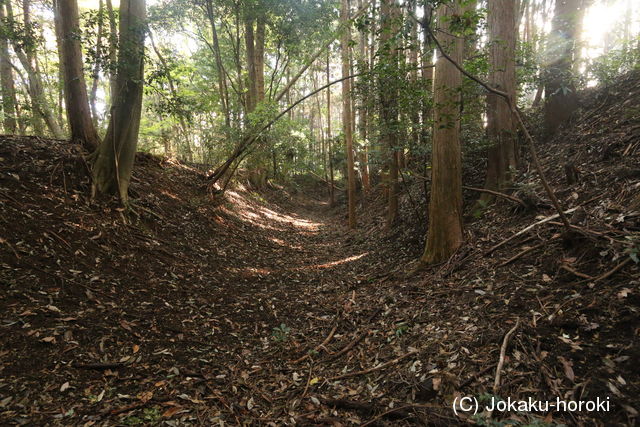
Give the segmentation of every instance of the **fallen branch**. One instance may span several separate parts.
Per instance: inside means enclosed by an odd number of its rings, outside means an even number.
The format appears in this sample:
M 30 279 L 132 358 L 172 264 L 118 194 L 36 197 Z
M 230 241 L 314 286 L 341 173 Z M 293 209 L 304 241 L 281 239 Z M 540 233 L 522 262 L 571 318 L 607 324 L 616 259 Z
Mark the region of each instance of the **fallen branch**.
M 509 340 L 518 327 L 519 325 L 519 318 L 518 318 L 514 327 L 509 330 L 505 335 L 503 341 L 500 352 L 499 360 L 497 365 L 495 378 L 493 387 L 493 391 L 494 395 L 498 394 L 500 384 L 502 368 L 503 368 L 506 352 Z
M 525 255 L 541 247 L 545 246 L 549 243 L 561 237 L 561 234 L 554 234 L 549 240 L 543 241 L 531 247 L 525 249 L 521 251 L 507 260 L 499 264 L 497 267 L 502 267 L 507 265 L 511 263 Z
M 494 363 L 473 374 L 467 379 L 458 386 L 459 389 L 462 389 L 473 383 L 475 381 L 481 376 L 485 374 L 495 367 L 497 363 Z
M 559 217 L 559 214 L 554 214 L 532 224 L 519 231 L 491 248 L 484 253 L 484 257 L 492 253 L 501 247 L 534 228 L 540 225 L 550 221 Z M 567 214 L 577 210 L 579 206 L 567 210 L 562 213 Z
M 492 190 L 467 186 L 462 186 L 463 189 L 490 194 L 495 196 L 505 198 L 515 202 L 526 208 L 527 206 L 525 202 L 519 198 L 507 194 Z
M 292 363 L 296 364 L 301 362 L 311 357 L 309 353 L 314 351 L 316 352 L 321 349 L 325 347 L 330 341 L 333 337 L 338 327 L 337 323 L 330 332 L 323 342 L 318 345 L 312 350 L 303 356 L 291 362 Z
M 607 272 L 601 275 L 594 279 L 594 283 L 605 279 L 611 276 L 620 270 L 630 262 L 631 262 L 631 258 L 629 257 L 620 263 L 615 267 Z
M 340 351 L 332 355 L 324 361 L 331 361 L 336 359 L 351 350 L 356 345 L 370 332 L 366 329 L 360 334 L 352 341 Z M 382 312 L 382 308 L 377 308 L 374 312 L 365 322 L 367 326 L 378 314 Z
M 414 350 L 396 358 L 390 361 L 374 367 L 359 371 L 351 372 L 333 377 L 327 378 L 327 381 L 333 381 L 346 378 L 355 376 L 364 375 L 384 369 L 388 367 L 396 364 L 405 359 L 418 353 L 417 350 Z
M 560 268 L 573 274 L 578 277 L 579 277 L 590 280 L 594 279 L 593 277 L 589 275 L 578 271 L 566 264 L 561 264 Z

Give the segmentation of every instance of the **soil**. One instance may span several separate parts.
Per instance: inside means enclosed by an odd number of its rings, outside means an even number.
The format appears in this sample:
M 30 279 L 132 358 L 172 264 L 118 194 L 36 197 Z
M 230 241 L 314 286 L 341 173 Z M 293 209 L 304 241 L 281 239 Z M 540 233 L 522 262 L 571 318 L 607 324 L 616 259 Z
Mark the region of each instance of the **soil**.
M 133 211 L 126 211 L 111 200 L 91 200 L 88 173 L 80 148 L 66 142 L 32 137 L 0 137 L 0 422 L 9 425 L 413 425 L 635 425 L 640 407 L 639 343 L 640 275 L 637 258 L 640 236 L 640 84 L 640 73 L 631 73 L 610 87 L 582 94 L 582 109 L 554 140 L 539 146 L 546 172 L 565 209 L 577 208 L 568 215 L 575 229 L 567 235 L 558 220 L 546 222 L 491 250 L 516 232 L 555 213 L 523 153 L 524 167 L 513 195 L 530 202 L 527 210 L 502 198 L 486 208 L 473 203 L 478 193 L 466 191 L 466 245 L 447 262 L 427 269 L 415 269 L 424 244 L 426 216 L 421 177 L 403 176 L 402 220 L 393 228 L 385 228 L 383 191 L 377 189 L 360 200 L 358 230 L 347 230 L 343 201 L 329 207 L 324 185 L 304 180 L 258 192 L 239 183 L 223 197 L 209 193 L 206 174 L 196 166 L 139 154 L 132 184 Z M 609 412 L 454 413 L 451 402 L 464 396 L 485 400 L 497 395 L 503 399 L 578 400 L 610 399 Z M 465 185 L 482 186 L 481 160 L 466 159 Z M 567 183 L 564 164 L 577 171 L 578 182 Z M 502 344 L 505 348 L 498 387 L 494 388 Z

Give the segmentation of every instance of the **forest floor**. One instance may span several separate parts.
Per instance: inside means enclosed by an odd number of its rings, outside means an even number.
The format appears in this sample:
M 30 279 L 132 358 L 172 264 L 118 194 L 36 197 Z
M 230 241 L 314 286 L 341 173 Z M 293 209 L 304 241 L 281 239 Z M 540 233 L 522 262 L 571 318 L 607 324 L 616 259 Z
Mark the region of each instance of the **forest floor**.
M 359 202 L 360 224 L 355 232 L 345 229 L 344 206 L 328 207 L 324 187 L 302 183 L 258 193 L 238 185 L 222 199 L 210 196 L 203 172 L 183 164 L 139 154 L 132 189 L 135 213 L 124 212 L 115 202 L 91 201 L 86 167 L 78 148 L 65 142 L 31 137 L 0 137 L 0 424 L 49 425 L 457 425 L 633 425 L 638 417 L 640 389 L 640 273 L 636 262 L 640 228 L 640 87 L 637 73 L 620 80 L 614 87 L 584 94 L 582 112 L 557 140 L 540 146 L 544 165 L 574 227 L 574 235 L 563 239 L 561 224 L 552 218 L 507 241 L 519 231 L 554 214 L 534 173 L 522 174 L 515 195 L 532 204 L 526 210 L 504 199 L 489 207 L 466 210 L 466 246 L 446 263 L 413 273 L 423 247 L 426 220 L 416 206 L 425 206 L 420 184 L 407 177 L 411 197 L 403 196 L 403 220 L 389 231 L 384 226 L 384 200 L 377 190 Z M 453 413 L 452 402 L 466 395 L 485 402 L 495 395 L 505 399 L 608 401 L 609 411 L 581 411 Z M 577 183 L 565 182 L 564 161 L 581 173 Z M 481 177 L 471 170 L 465 182 L 481 185 Z M 468 207 L 478 194 L 467 193 Z

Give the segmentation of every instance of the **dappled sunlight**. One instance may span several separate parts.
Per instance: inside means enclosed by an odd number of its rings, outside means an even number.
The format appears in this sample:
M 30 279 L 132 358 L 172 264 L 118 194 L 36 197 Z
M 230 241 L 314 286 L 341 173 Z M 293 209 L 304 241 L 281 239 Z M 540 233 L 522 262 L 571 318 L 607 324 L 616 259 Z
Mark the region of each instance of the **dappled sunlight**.
M 298 229 L 303 233 L 316 233 L 323 224 L 309 219 L 301 218 L 293 214 L 289 214 L 281 213 L 250 201 L 244 196 L 234 191 L 228 191 L 227 193 L 230 200 L 235 205 L 235 209 L 229 212 L 239 217 L 244 221 L 263 229 L 278 231 L 284 231 L 291 227 Z
M 361 254 L 347 257 L 338 260 L 320 264 L 315 264 L 297 268 L 294 270 L 307 270 L 326 269 L 358 260 L 370 254 L 370 252 L 368 251 Z

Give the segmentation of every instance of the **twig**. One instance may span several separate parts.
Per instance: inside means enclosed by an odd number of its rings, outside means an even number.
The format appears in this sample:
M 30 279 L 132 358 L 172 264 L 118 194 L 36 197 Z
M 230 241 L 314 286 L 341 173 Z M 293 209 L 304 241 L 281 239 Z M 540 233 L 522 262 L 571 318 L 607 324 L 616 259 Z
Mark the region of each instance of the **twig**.
M 325 347 L 330 341 L 333 337 L 338 327 L 337 323 L 330 332 L 323 342 L 316 346 L 311 352 L 316 351 L 316 352 L 320 349 Z M 291 362 L 292 363 L 298 363 L 310 358 L 309 351 L 308 353 L 301 357 Z
M 333 381 L 350 377 L 368 374 L 377 371 L 381 370 L 398 363 L 404 359 L 419 353 L 415 350 L 409 352 L 390 361 L 374 367 L 359 371 L 352 372 L 332 377 L 326 379 L 329 381 Z
M 493 363 L 474 374 L 473 374 L 467 379 L 458 386 L 458 389 L 462 389 L 473 383 L 475 381 L 481 376 L 485 374 L 495 367 L 497 363 Z
M 336 359 L 349 351 L 363 339 L 368 333 L 368 329 L 366 329 L 360 334 L 352 341 L 340 351 L 332 355 L 325 361 L 330 361 Z M 372 315 L 366 320 L 365 324 L 367 325 L 382 311 L 382 307 L 376 309 Z
M 309 366 L 309 371 L 307 380 L 306 385 L 303 392 L 301 396 L 301 400 L 302 398 L 303 400 L 306 395 L 310 385 L 312 375 L 313 363 L 312 361 Z
M 517 237 L 540 225 L 550 221 L 559 217 L 558 213 L 548 217 L 547 217 L 528 226 L 499 243 L 488 250 L 483 254 L 486 256 L 492 253 L 496 250 L 513 240 Z M 579 206 L 567 210 L 562 213 L 566 214 L 571 213 L 579 208 Z
M 626 258 L 625 260 L 620 263 L 615 267 L 607 272 L 601 275 L 594 279 L 594 283 L 605 279 L 611 276 L 617 272 L 625 266 L 631 261 L 631 258 Z
M 495 196 L 505 198 L 515 202 L 526 208 L 527 206 L 525 202 L 519 198 L 514 196 L 499 192 L 488 189 L 479 188 L 467 186 L 464 186 L 461 188 L 473 191 L 491 194 Z
M 549 239 L 550 240 L 543 241 L 535 245 L 525 249 L 521 251 L 507 260 L 499 264 L 497 267 L 502 267 L 507 265 L 511 263 L 520 258 L 528 253 L 546 245 L 551 242 L 558 239 L 562 235 L 556 234 Z
M 589 275 L 578 271 L 566 264 L 561 264 L 560 268 L 565 270 L 579 277 L 590 280 L 594 279 L 593 277 Z
M 510 338 L 519 326 L 519 318 L 517 318 L 515 326 L 506 333 L 501 347 L 499 360 L 497 365 L 495 378 L 493 388 L 493 393 L 497 395 L 500 383 L 501 377 L 502 368 L 503 368 L 506 351 Z

